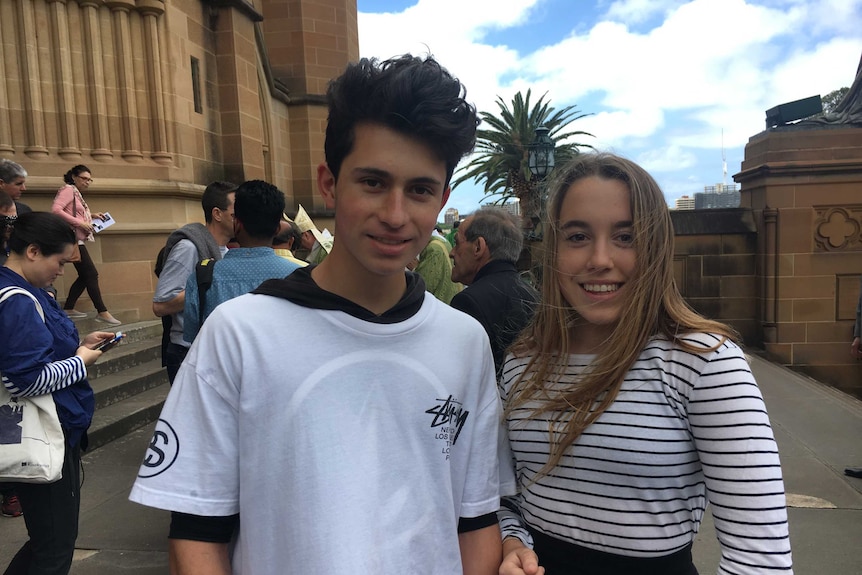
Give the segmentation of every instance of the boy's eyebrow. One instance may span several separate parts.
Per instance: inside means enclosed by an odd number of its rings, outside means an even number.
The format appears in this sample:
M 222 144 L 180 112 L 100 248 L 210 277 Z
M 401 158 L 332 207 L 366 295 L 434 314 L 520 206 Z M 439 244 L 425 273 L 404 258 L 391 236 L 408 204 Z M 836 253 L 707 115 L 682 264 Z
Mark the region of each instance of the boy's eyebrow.
M 360 177 L 365 175 L 377 177 L 383 179 L 387 179 L 391 178 L 391 173 L 383 169 L 371 167 L 357 167 L 352 170 L 353 175 L 356 177 Z M 429 176 L 421 176 L 408 180 L 412 183 L 421 183 L 443 187 L 443 180 Z

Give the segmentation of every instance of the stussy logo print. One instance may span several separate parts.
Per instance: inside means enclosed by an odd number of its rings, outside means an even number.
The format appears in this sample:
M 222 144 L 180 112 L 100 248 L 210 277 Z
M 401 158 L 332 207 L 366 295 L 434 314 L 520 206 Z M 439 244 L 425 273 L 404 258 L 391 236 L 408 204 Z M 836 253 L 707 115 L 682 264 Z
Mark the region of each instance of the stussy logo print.
M 449 459 L 449 449 L 456 443 L 462 429 L 470 412 L 463 408 L 461 402 L 457 401 L 451 395 L 445 399 L 437 398 L 439 403 L 425 412 L 426 413 L 434 416 L 431 423 L 431 428 L 438 428 L 434 438 L 445 442 L 445 446 L 442 453 Z

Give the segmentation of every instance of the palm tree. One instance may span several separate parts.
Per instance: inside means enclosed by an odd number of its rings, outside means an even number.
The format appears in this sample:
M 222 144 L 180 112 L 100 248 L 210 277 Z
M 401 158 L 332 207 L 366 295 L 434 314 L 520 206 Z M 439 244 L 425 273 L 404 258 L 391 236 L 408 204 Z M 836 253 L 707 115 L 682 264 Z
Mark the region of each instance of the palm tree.
M 498 195 L 497 204 L 515 196 L 521 201 L 522 212 L 531 217 L 538 202 L 539 180 L 529 170 L 529 152 L 537 128 L 544 126 L 550 130 L 549 135 L 555 143 L 554 154 L 558 165 L 579 153 L 580 148 L 593 148 L 589 145 L 564 141 L 572 137 L 593 135 L 583 131 L 564 131 L 573 122 L 591 114 L 583 114 L 574 106 L 567 106 L 557 111 L 545 99 L 546 93 L 530 108 L 531 92 L 529 88 L 525 96 L 519 92 L 513 97 L 510 110 L 502 98 L 498 97 L 499 117 L 487 112 L 480 112 L 481 119 L 488 128 L 478 130 L 474 157 L 465 167 L 466 171 L 453 182 L 453 188 L 469 179 L 484 184 L 485 200 Z

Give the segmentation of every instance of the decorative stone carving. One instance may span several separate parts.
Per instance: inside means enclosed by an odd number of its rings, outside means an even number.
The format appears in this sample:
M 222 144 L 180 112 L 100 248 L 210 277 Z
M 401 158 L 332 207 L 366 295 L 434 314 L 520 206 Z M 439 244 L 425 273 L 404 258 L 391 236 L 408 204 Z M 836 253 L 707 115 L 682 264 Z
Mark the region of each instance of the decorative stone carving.
M 862 226 L 859 218 L 862 213 L 862 206 L 853 213 L 842 207 L 831 207 L 815 208 L 818 217 L 815 223 L 815 235 L 816 251 L 835 251 L 844 249 L 855 243 L 857 250 L 860 246 L 860 230 Z

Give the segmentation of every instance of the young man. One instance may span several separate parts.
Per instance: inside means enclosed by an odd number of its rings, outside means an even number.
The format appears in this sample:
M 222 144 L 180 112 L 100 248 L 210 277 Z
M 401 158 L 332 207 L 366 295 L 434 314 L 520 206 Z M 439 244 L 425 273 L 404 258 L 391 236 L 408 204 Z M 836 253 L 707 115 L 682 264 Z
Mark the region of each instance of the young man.
M 153 312 L 157 317 L 168 318 L 169 322 L 163 319 L 165 331 L 163 338 L 162 357 L 171 385 L 188 351 L 190 344 L 183 339 L 185 291 L 186 283 L 196 264 L 206 258 L 220 259 L 227 251 L 227 244 L 233 234 L 235 184 L 217 181 L 208 185 L 202 196 L 201 202 L 206 224 L 194 223 L 188 224 L 176 230 L 169 236 L 165 246 L 164 263 L 153 299 Z
M 318 188 L 328 207 L 335 210 L 335 240 L 331 253 L 321 264 L 299 269 L 283 280 L 270 280 L 253 292 L 220 305 L 203 326 L 169 396 L 130 499 L 173 511 L 170 556 L 174 574 L 241 572 L 246 575 L 292 572 L 369 574 L 396 573 L 455 575 L 496 573 L 502 558 L 496 515 L 500 495 L 513 489 L 508 455 L 498 458 L 501 411 L 488 339 L 478 322 L 427 295 L 421 279 L 404 268 L 423 248 L 448 197 L 450 179 L 459 159 L 473 147 L 477 122 L 474 108 L 463 99 L 463 87 L 433 60 L 406 56 L 385 62 L 360 60 L 330 85 L 325 164 L 318 167 Z
M 191 273 L 187 281 L 183 317 L 185 341 L 192 343 L 200 330 L 201 325 L 217 306 L 226 301 L 249 292 L 268 279 L 284 278 L 300 266 L 276 255 L 271 245 L 282 218 L 285 206 L 284 195 L 278 188 L 264 181 L 254 180 L 241 184 L 236 190 L 234 204 L 234 237 L 240 247 L 230 249 L 224 257 L 213 265 L 211 287 L 206 291 L 204 308 L 201 316 L 200 297 L 196 273 Z

